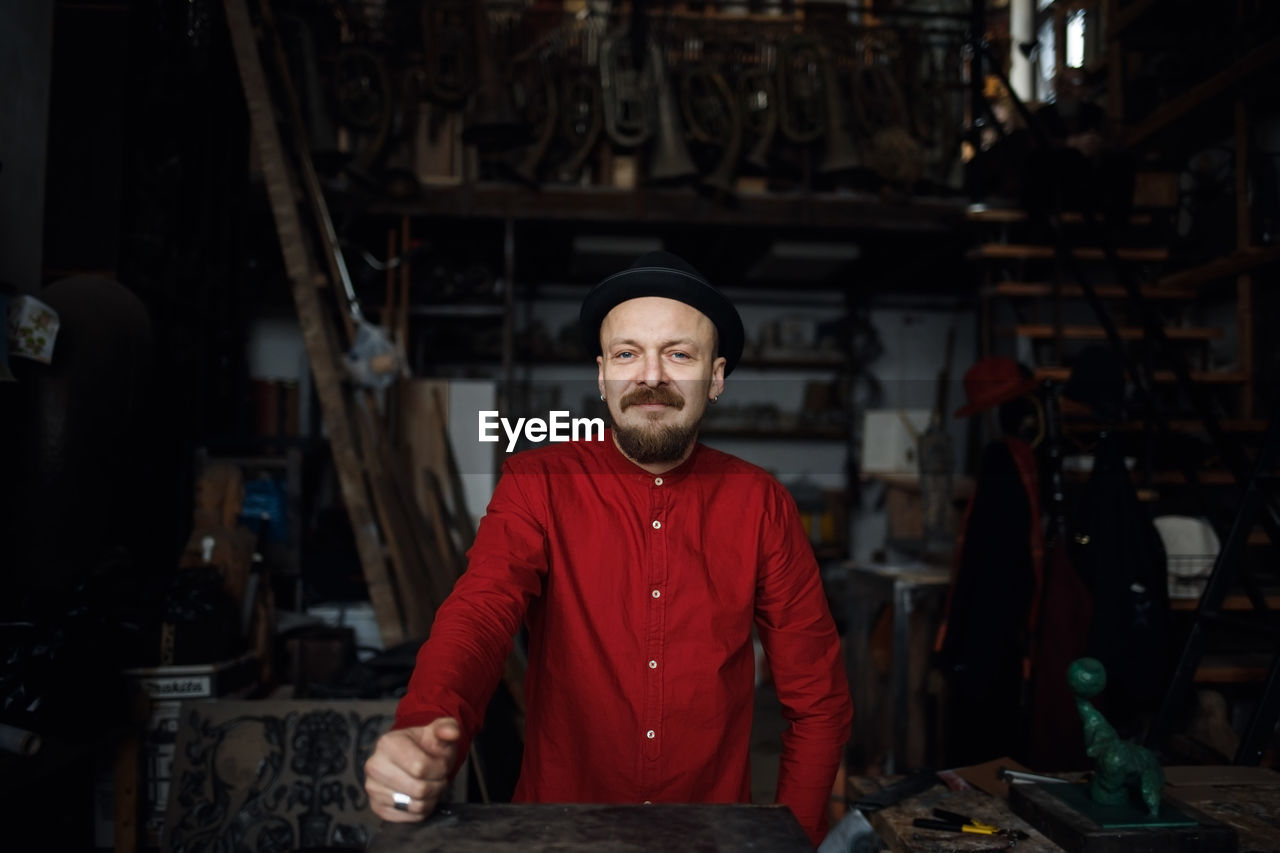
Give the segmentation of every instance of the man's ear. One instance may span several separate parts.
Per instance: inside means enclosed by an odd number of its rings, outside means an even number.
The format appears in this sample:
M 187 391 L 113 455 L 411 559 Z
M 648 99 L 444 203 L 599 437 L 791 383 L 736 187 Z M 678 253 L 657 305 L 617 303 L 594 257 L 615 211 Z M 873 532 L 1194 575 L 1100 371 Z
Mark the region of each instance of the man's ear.
M 598 369 L 598 377 L 597 379 L 599 392 L 602 398 L 606 397 L 605 384 L 603 373 L 603 356 L 597 356 L 596 361 Z
M 727 359 L 723 357 L 717 357 L 713 363 L 713 368 L 709 391 L 709 397 L 718 397 L 723 393 L 724 385 L 724 375 Z

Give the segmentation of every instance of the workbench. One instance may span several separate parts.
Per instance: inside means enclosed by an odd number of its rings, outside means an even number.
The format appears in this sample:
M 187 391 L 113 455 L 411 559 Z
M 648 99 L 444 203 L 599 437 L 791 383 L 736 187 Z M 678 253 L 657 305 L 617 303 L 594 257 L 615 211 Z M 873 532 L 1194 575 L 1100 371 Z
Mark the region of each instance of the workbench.
M 812 853 L 813 848 L 788 807 L 775 805 L 677 805 L 667 804 L 639 805 L 459 804 L 440 808 L 428 821 L 412 824 L 382 823 L 369 847 L 369 853 L 572 853 L 675 853 L 692 850 L 701 853 L 740 853 L 745 850 L 766 853 Z
M 1237 837 L 1237 853 L 1275 853 L 1280 850 L 1280 774 L 1265 768 L 1227 767 L 1166 767 L 1165 797 L 1175 805 L 1184 806 L 1235 829 Z M 954 791 L 941 783 L 894 805 L 866 815 L 886 848 L 894 853 L 942 853 L 946 851 L 981 851 L 1006 846 L 989 836 L 926 830 L 912 826 L 915 818 L 930 818 L 937 807 L 1003 828 L 1024 831 L 1030 838 L 1018 841 L 1014 849 L 1018 853 L 1056 853 L 1062 849 L 1012 810 L 1006 800 L 975 789 Z M 850 797 L 872 794 L 901 778 L 850 777 Z M 1079 774 L 1068 774 L 1064 777 L 1077 778 Z
M 846 663 L 855 710 L 851 746 L 872 766 L 880 766 L 885 773 L 901 772 L 907 768 L 927 765 L 937 757 L 926 754 L 927 676 L 932 645 L 950 577 L 949 570 L 918 564 L 894 566 L 852 562 L 846 566 Z M 890 661 L 879 661 L 870 643 L 878 615 L 886 604 L 892 608 Z

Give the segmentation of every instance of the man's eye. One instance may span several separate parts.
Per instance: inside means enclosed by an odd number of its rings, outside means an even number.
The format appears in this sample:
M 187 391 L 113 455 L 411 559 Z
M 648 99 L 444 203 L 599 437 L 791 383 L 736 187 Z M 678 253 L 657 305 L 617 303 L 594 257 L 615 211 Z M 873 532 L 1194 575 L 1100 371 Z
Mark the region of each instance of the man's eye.
M 623 351 L 615 354 L 615 358 L 622 359 L 626 359 L 632 357 L 633 353 L 630 351 Z
M 672 352 L 672 357 L 679 360 L 686 360 L 690 358 L 689 354 L 682 352 Z

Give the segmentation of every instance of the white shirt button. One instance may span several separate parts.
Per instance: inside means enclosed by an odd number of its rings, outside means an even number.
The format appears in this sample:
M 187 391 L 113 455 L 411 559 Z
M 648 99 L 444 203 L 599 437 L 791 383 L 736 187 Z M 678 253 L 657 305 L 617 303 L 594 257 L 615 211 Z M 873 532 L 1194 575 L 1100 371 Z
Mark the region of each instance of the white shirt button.
M 657 736 L 654 730 L 648 730 L 646 733 L 646 737 L 649 739 L 653 739 Z
M 656 599 L 660 598 L 661 594 L 660 590 L 654 589 L 652 592 L 652 598 Z
M 651 804 L 651 801 L 647 800 L 643 801 L 643 804 Z
M 656 660 L 651 660 L 647 663 L 650 669 L 656 669 L 658 665 Z
M 663 478 L 657 476 L 654 480 L 654 484 L 657 486 L 661 486 L 663 483 Z
M 658 520 L 654 520 L 652 523 L 652 527 L 656 530 L 661 528 L 661 522 Z

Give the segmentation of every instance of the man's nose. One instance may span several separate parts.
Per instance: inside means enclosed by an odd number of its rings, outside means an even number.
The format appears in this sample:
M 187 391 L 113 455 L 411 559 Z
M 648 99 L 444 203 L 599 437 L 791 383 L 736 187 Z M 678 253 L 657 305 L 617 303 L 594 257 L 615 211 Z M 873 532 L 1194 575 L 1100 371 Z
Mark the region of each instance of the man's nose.
M 640 379 L 646 386 L 655 387 L 665 383 L 665 372 L 663 363 L 660 357 L 652 356 L 645 359 Z

